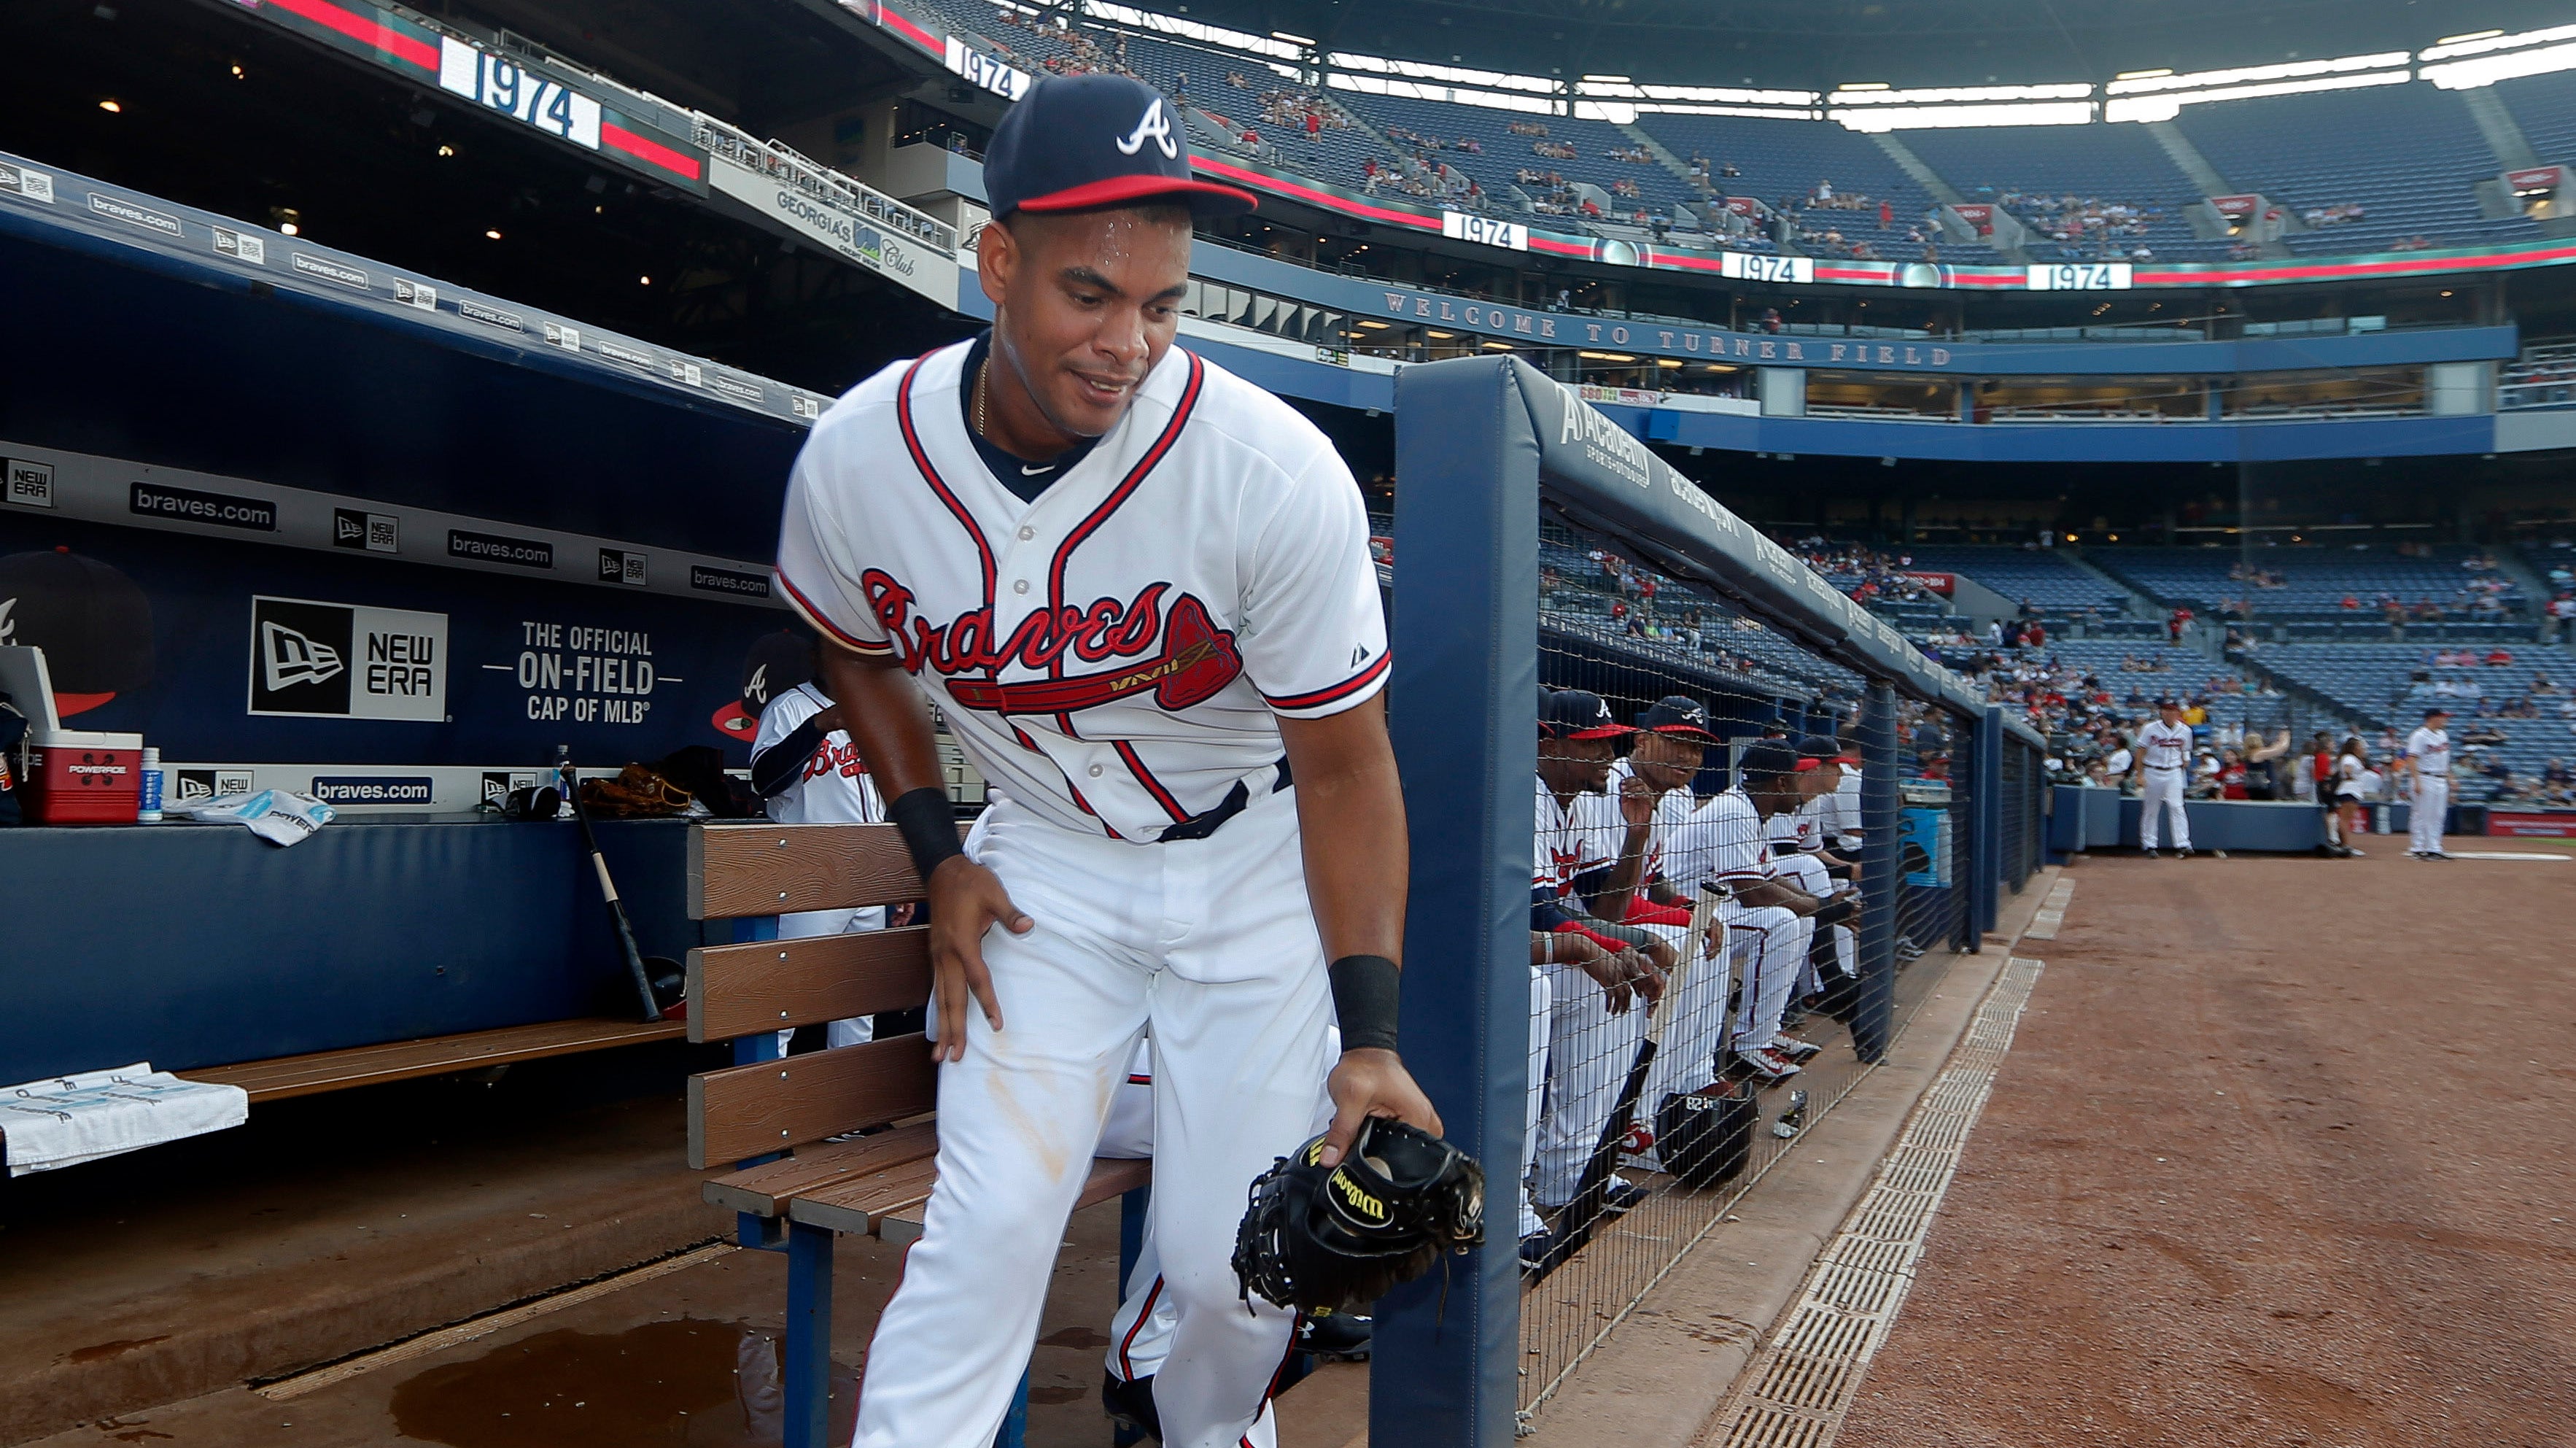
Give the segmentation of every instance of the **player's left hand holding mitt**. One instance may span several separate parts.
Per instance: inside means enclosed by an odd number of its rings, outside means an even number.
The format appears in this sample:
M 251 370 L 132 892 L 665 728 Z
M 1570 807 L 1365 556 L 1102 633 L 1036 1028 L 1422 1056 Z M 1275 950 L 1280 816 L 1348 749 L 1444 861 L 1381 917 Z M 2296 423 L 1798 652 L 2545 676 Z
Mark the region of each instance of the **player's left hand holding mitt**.
M 1483 1241 L 1484 1176 L 1479 1164 L 1446 1141 L 1400 1121 L 1371 1116 L 1363 1121 L 1346 1157 L 1335 1167 L 1321 1164 L 1326 1137 L 1316 1137 L 1253 1181 L 1232 1262 L 1243 1291 L 1287 1308 L 1340 1311 L 1361 1309 L 1391 1288 L 1425 1274 L 1442 1252 L 1465 1252 Z

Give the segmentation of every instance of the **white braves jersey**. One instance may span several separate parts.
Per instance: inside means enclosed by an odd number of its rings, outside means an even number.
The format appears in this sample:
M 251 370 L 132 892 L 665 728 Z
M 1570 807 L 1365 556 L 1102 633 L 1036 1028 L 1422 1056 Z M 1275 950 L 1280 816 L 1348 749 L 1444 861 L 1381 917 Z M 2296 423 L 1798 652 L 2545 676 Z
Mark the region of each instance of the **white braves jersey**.
M 1713 879 L 1732 887 L 1772 878 L 1776 873 L 1759 813 L 1742 789 L 1729 789 L 1709 799 L 1692 814 L 1675 841 L 1668 878 L 1676 889 L 1694 893 L 1702 882 Z
M 1697 802 L 1686 787 L 1665 792 L 1659 796 L 1649 827 L 1648 841 L 1640 881 L 1650 882 L 1664 877 L 1667 856 L 1676 835 L 1697 807 Z M 1613 822 L 1620 832 L 1613 840 L 1613 846 L 1624 842 L 1625 817 L 1616 806 L 1625 781 L 1634 773 L 1631 761 L 1623 757 L 1613 763 L 1604 797 L 1612 804 Z
M 1766 841 L 1774 847 L 1775 857 L 1791 853 L 1801 853 L 1822 847 L 1824 839 L 1820 806 L 1824 797 L 1805 801 L 1798 809 L 1771 816 L 1765 822 Z
M 1389 659 L 1363 504 L 1350 472 L 1321 432 L 1283 403 L 1177 346 L 1150 372 L 1122 421 L 1032 503 L 993 479 L 967 434 L 958 399 L 967 342 L 883 370 L 844 395 L 817 424 L 795 463 L 776 564 L 783 591 L 806 617 L 857 653 L 896 657 L 932 697 L 967 756 L 1014 804 L 1067 829 L 1142 842 L 1219 804 L 1238 781 L 1270 789 L 1282 751 L 1276 717 L 1322 718 L 1356 705 L 1383 687 Z
M 1840 779 L 1835 793 L 1821 801 L 1824 829 L 1840 849 L 1857 850 L 1863 846 L 1861 768 L 1856 763 L 1841 763 Z
M 2406 753 L 2420 774 L 2431 776 L 2447 776 L 2450 771 L 2450 748 L 2447 731 L 2420 727 L 2408 737 Z
M 1624 836 L 1624 824 L 1614 801 L 1606 794 L 1588 792 L 1576 794 L 1570 804 L 1562 804 L 1543 777 L 1536 780 L 1536 807 L 1533 861 L 1533 890 L 1553 898 L 1564 894 L 1577 876 L 1615 864 Z
M 837 729 L 826 735 L 803 765 L 796 781 L 765 801 L 767 818 L 780 823 L 881 823 L 886 818 L 882 800 L 848 734 Z M 751 754 L 756 760 L 828 706 L 826 700 L 809 684 L 800 684 L 774 697 L 763 709 Z
M 2165 770 L 2183 768 L 2190 758 L 2194 738 L 2189 727 L 2179 723 L 2167 725 L 2160 719 L 2146 724 L 2137 737 L 2145 768 Z

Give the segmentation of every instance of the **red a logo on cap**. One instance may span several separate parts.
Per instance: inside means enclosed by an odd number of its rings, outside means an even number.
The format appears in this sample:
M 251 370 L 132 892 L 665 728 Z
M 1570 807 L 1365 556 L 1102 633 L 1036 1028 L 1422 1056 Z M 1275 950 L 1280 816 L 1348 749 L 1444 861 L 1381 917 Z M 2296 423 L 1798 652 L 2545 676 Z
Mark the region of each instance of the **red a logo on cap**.
M 1170 121 L 1164 112 L 1162 101 L 1158 96 L 1150 104 L 1135 130 L 1114 144 L 1122 155 L 1137 156 L 1147 138 L 1154 139 L 1165 158 L 1177 158 L 1178 148 L 1171 135 Z

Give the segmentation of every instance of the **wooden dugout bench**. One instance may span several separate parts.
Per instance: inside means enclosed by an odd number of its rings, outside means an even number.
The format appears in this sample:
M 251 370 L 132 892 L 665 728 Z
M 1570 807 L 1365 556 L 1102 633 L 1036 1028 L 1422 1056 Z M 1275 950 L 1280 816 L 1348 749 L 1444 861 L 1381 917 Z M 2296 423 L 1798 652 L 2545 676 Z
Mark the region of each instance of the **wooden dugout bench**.
M 936 1069 L 921 1033 L 781 1057 L 776 1034 L 780 1029 L 923 1006 L 931 993 L 925 926 L 781 941 L 774 917 L 784 913 L 898 904 L 921 899 L 924 887 L 893 825 L 693 825 L 687 854 L 687 912 L 714 936 L 730 920 L 735 941 L 692 948 L 685 963 L 690 1041 L 732 1041 L 736 1065 L 692 1077 L 688 1086 L 688 1161 L 693 1169 L 719 1171 L 703 1187 L 707 1201 L 735 1212 L 743 1246 L 786 1253 L 789 1279 L 783 1366 L 785 1448 L 823 1448 L 827 1445 L 833 1256 L 838 1233 L 864 1233 L 901 1246 L 916 1240 L 936 1177 Z M 1076 1208 L 1125 1197 L 1121 1282 L 1134 1255 L 1151 1168 L 1146 1160 L 1097 1160 Z M 998 1448 L 1020 1448 L 1028 1388 L 1026 1377 L 996 1440 Z

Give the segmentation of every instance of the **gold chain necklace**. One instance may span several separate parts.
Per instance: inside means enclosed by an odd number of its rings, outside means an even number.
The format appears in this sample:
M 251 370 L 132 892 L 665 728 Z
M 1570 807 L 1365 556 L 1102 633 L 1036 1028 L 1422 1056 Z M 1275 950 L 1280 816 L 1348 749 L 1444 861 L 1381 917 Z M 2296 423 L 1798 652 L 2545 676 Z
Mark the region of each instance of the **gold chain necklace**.
M 988 380 L 990 363 L 988 358 L 987 363 L 978 369 L 972 406 L 974 430 L 978 435 L 989 439 L 987 415 Z

